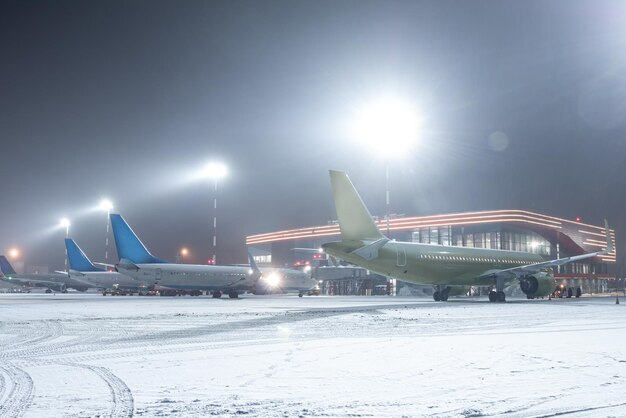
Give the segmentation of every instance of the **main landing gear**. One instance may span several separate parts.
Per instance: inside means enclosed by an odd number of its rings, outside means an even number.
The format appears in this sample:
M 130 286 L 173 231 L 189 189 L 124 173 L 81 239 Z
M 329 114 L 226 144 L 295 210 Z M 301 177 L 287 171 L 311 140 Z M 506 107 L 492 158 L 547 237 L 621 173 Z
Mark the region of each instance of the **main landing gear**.
M 222 291 L 218 290 L 216 290 L 212 292 L 212 298 L 214 298 L 218 299 L 222 297 Z M 238 298 L 238 294 L 236 291 L 232 290 L 231 289 L 228 293 L 229 298 L 233 299 Z
M 504 302 L 506 301 L 506 297 L 504 291 L 503 292 L 504 286 L 504 281 L 500 279 L 496 280 L 496 289 L 492 289 L 489 293 L 489 301 L 493 303 L 496 302 Z
M 433 294 L 433 299 L 436 301 L 447 301 L 449 296 L 450 288 L 451 290 L 450 286 L 444 286 L 439 285 L 435 286 L 435 291 Z
M 504 302 L 506 301 L 506 297 L 504 292 L 502 291 L 497 291 L 492 289 L 489 294 L 489 301 L 492 302 Z

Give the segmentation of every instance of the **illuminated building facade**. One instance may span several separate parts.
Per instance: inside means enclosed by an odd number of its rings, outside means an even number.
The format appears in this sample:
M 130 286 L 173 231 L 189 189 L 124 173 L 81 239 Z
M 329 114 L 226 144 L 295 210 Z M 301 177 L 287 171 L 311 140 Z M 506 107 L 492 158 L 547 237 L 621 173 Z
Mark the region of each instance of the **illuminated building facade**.
M 433 244 L 509 250 L 536 253 L 548 260 L 599 251 L 606 247 L 605 231 L 603 227 L 522 210 L 498 210 L 415 217 L 398 217 L 390 220 L 390 238 L 399 240 Z M 246 240 L 248 246 L 267 250 L 271 255 L 271 261 L 274 266 L 308 263 L 315 266 L 328 264 L 324 256 L 314 251 L 325 242 L 339 240 L 339 227 L 335 222 L 328 225 L 280 231 L 248 236 Z M 555 272 L 555 279 L 566 286 L 581 287 L 584 293 L 597 293 L 606 290 L 606 282 L 615 278 L 616 251 L 609 254 L 562 266 Z M 382 219 L 376 221 L 381 231 L 386 231 L 386 221 Z M 611 230 L 612 239 L 615 244 L 615 232 Z

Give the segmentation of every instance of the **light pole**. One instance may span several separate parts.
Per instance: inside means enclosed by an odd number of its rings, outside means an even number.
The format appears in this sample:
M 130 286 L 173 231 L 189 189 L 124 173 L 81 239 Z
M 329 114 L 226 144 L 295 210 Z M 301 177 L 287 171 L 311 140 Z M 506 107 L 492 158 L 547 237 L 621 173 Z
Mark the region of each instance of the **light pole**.
M 110 222 L 110 212 L 113 208 L 113 204 L 109 200 L 105 199 L 100 202 L 99 209 L 106 212 L 106 224 L 105 247 L 105 263 L 108 263 L 108 254 L 109 238 L 110 232 L 109 234 Z
M 374 152 L 384 158 L 385 170 L 385 199 L 386 207 L 385 211 L 387 236 L 390 236 L 390 199 L 389 182 L 390 160 L 403 158 L 410 151 L 418 137 L 420 126 L 422 121 L 415 108 L 410 102 L 394 96 L 386 96 L 365 104 L 357 109 L 352 122 L 351 133 L 355 140 L 366 145 Z
M 69 229 L 71 225 L 71 224 L 68 218 L 63 218 L 60 220 L 60 224 L 59 224 L 61 228 L 65 228 L 65 238 L 69 238 Z M 67 247 L 65 250 L 65 270 L 68 271 L 68 260 L 67 255 L 68 257 L 67 251 Z
M 204 171 L 204 175 L 205 177 L 213 180 L 214 187 L 213 210 L 213 226 L 212 249 L 212 256 L 210 260 L 210 264 L 216 264 L 216 252 L 217 242 L 216 238 L 217 234 L 217 202 L 218 180 L 224 177 L 227 173 L 227 167 L 223 164 L 214 162 L 207 165 Z
M 183 264 L 184 264 L 184 258 L 188 253 L 188 252 L 187 248 L 183 247 L 184 248 L 181 248 L 179 252 L 180 258 L 180 263 Z

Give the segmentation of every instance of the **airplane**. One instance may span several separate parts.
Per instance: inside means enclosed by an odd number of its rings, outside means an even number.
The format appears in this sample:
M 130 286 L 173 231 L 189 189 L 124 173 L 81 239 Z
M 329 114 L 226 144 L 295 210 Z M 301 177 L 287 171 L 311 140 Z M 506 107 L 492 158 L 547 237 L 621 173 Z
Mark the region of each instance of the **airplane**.
M 614 249 L 608 225 L 605 219 L 606 249 L 597 252 L 546 261 L 539 254 L 502 250 L 447 246 L 390 240 L 382 234 L 374 222 L 370 213 L 346 173 L 339 171 L 330 170 L 330 177 L 340 229 L 341 241 L 325 243 L 321 247 L 327 254 L 386 276 L 418 284 L 431 284 L 436 288 L 433 297 L 435 301 L 447 301 L 452 289 L 459 286 L 494 286 L 489 295 L 489 302 L 505 302 L 504 286 L 518 282 L 522 291 L 529 299 L 550 295 L 557 285 L 551 267 L 611 253 Z
M 314 294 L 318 284 L 317 281 L 304 271 L 287 268 L 261 268 L 262 277 L 255 287 L 254 294 L 285 293 L 297 293 L 300 298 L 307 294 Z M 317 293 L 319 294 L 319 288 Z
M 33 287 L 43 287 L 47 288 L 46 292 L 56 291 L 66 293 L 68 288 L 72 288 L 82 292 L 86 291 L 90 287 L 83 283 L 73 280 L 65 273 L 31 274 L 17 274 L 7 259 L 4 255 L 0 255 L 0 269 L 3 274 L 0 279 L 6 282 L 19 285 Z
M 237 298 L 240 291 L 252 290 L 262 274 L 251 259 L 251 267 L 234 266 L 196 265 L 171 263 L 153 256 L 146 248 L 120 214 L 110 214 L 111 223 L 119 259 L 119 263 L 115 267 L 117 271 L 156 288 L 163 289 L 165 294 L 174 294 L 178 291 L 185 291 L 194 296 L 199 296 L 203 291 L 212 292 L 213 298 L 220 298 L 223 292 L 228 294 L 229 298 Z
M 76 243 L 73 239 L 66 238 L 65 243 L 67 251 L 69 268 L 69 277 L 77 281 L 84 283 L 86 286 L 101 289 L 103 294 L 121 294 L 142 292 L 142 289 L 147 291 L 146 285 L 130 277 L 115 271 L 109 271 L 96 267 Z

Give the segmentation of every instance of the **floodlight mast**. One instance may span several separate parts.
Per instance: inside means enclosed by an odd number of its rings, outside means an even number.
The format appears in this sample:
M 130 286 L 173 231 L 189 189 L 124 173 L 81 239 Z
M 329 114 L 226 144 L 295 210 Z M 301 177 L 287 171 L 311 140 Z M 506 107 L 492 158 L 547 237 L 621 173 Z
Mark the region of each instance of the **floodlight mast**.
M 184 264 L 184 258 L 188 253 L 188 251 L 186 247 L 184 247 L 179 250 L 179 260 L 181 264 Z
M 66 218 L 62 218 L 60 221 L 59 225 L 61 228 L 65 228 L 65 238 L 69 238 L 69 229 L 71 225 L 70 219 Z M 67 249 L 65 249 L 65 270 L 68 271 L 68 258 Z
M 110 229 L 110 213 L 113 208 L 112 202 L 106 199 L 105 199 L 100 202 L 99 209 L 106 212 L 106 224 L 105 247 L 105 263 L 108 263 L 108 253 Z
M 217 200 L 218 184 L 218 180 L 224 177 L 227 173 L 227 167 L 223 164 L 214 162 L 207 165 L 207 166 L 204 172 L 204 177 L 208 178 L 213 180 L 214 188 L 213 211 L 213 225 L 212 248 L 212 256 L 210 260 L 210 264 L 216 265 L 217 230 Z
M 385 170 L 386 236 L 390 237 L 390 196 L 389 183 L 390 159 L 395 158 L 400 158 L 406 155 L 417 139 L 421 123 L 421 119 L 416 110 L 410 103 L 399 98 L 390 96 L 368 103 L 357 110 L 352 127 L 353 134 L 360 142 L 364 142 L 375 152 L 384 156 Z

